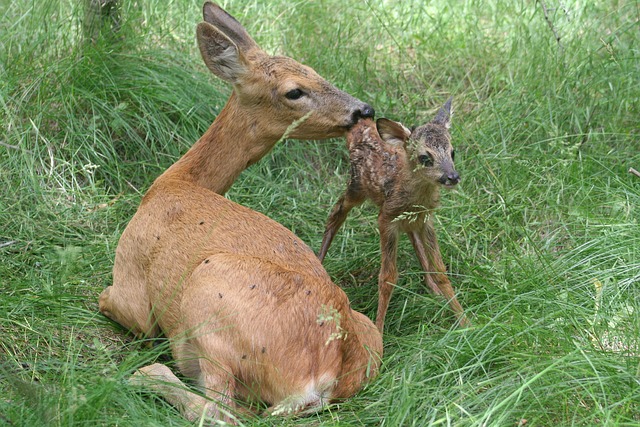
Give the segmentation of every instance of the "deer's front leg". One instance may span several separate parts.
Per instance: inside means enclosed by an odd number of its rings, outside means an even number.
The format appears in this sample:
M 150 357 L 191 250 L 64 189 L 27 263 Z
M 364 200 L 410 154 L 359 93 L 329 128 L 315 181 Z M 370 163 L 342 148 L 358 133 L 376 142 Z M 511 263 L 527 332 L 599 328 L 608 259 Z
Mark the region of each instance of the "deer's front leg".
M 392 292 L 398 278 L 397 267 L 398 230 L 396 225 L 392 223 L 392 219 L 381 212 L 378 219 L 380 235 L 381 257 L 381 266 L 378 283 L 379 296 L 376 325 L 382 334 L 383 331 L 385 318 Z
M 442 258 L 434 227 L 429 219 L 419 231 L 410 236 L 418 257 L 426 273 L 425 280 L 430 288 L 447 299 L 451 308 L 459 319 L 460 325 L 465 326 L 469 325 L 469 322 L 464 314 L 464 311 L 457 299 L 451 283 L 446 274 L 446 267 Z M 434 290 L 434 285 L 438 289 Z

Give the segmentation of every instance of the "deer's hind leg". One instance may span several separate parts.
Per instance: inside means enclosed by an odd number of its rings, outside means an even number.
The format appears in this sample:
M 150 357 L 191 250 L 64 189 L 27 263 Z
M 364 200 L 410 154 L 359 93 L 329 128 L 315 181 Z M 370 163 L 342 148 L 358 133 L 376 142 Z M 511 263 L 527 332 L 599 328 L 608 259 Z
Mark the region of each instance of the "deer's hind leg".
M 207 398 L 193 392 L 165 365 L 157 363 L 141 368 L 130 379 L 131 384 L 145 387 L 157 394 L 179 410 L 182 415 L 191 422 L 198 420 L 204 415 L 213 419 L 235 424 L 233 416 L 224 407 L 231 409 L 235 412 L 235 406 L 230 398 L 232 391 L 226 378 L 233 378 L 229 375 L 222 375 L 218 366 L 212 370 L 207 366 L 211 362 L 201 359 L 201 380 L 204 385 Z M 230 385 L 233 386 L 233 380 Z
M 237 380 L 234 376 L 230 367 L 225 362 L 233 351 L 226 339 L 217 337 L 215 333 L 207 333 L 203 330 L 199 330 L 202 335 L 198 334 L 194 338 L 190 336 L 193 330 L 186 334 L 181 334 L 170 338 L 173 353 L 179 370 L 184 377 L 192 379 L 196 381 L 199 393 L 194 392 L 175 375 L 167 366 L 157 363 L 141 368 L 131 377 L 130 383 L 143 386 L 152 391 L 178 409 L 185 418 L 192 422 L 200 419 L 204 416 L 212 419 L 234 424 L 238 408 L 234 400 Z
M 469 321 L 464 314 L 464 310 L 457 299 L 451 283 L 446 274 L 446 267 L 442 258 L 434 227 L 430 221 L 427 221 L 419 231 L 413 231 L 408 233 L 410 239 L 420 263 L 425 273 L 425 281 L 428 287 L 437 295 L 441 295 L 446 298 L 451 308 L 457 317 L 461 326 L 465 326 L 469 325 Z
M 173 374 L 173 372 L 166 366 L 160 363 L 156 363 L 151 365 L 143 367 L 136 371 L 129 381 L 131 384 L 145 387 L 157 394 L 179 410 L 182 415 L 190 421 L 196 421 L 207 409 L 207 399 L 189 390 L 185 384 Z
M 340 198 L 333 208 L 328 218 L 320 250 L 318 254 L 318 257 L 321 262 L 323 261 L 335 235 L 346 219 L 351 209 L 363 203 L 365 199 L 364 195 L 360 194 L 352 183 L 354 181 L 350 181 L 347 190 Z
M 200 380 L 205 389 L 205 393 L 210 400 L 207 404 L 206 409 L 207 415 L 217 420 L 221 420 L 229 423 L 233 423 L 234 416 L 231 414 L 239 412 L 234 399 L 236 388 L 236 379 L 228 368 L 219 364 L 217 361 L 206 358 L 200 358 L 200 364 L 201 371 Z

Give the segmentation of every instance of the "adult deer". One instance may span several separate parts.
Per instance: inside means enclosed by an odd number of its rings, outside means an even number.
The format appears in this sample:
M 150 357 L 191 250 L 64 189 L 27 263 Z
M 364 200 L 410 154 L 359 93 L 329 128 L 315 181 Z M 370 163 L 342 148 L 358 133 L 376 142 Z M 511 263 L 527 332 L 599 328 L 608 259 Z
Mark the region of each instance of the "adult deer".
M 204 62 L 214 74 L 233 85 L 233 94 L 210 128 L 186 154 L 155 180 L 121 237 L 116 250 L 112 284 L 100 294 L 100 311 L 138 336 L 154 337 L 162 333 L 170 340 L 173 355 L 182 374 L 200 381 L 207 399 L 187 390 L 166 366 L 157 364 L 140 369 L 134 378 L 150 385 L 192 420 L 204 413 L 214 418 L 231 421 L 237 400 L 265 402 L 273 413 L 295 413 L 319 409 L 323 404 L 355 394 L 377 371 L 382 351 L 382 337 L 369 318 L 351 309 L 346 294 L 332 282 L 311 249 L 287 229 L 263 215 L 222 197 L 242 170 L 262 158 L 297 120 L 290 137 L 308 139 L 341 136 L 360 119 L 373 116 L 373 108 L 334 87 L 310 68 L 286 57 L 269 55 L 262 51 L 237 21 L 218 6 L 207 2 L 204 6 L 204 21 L 197 26 L 197 40 Z
M 350 177 L 346 190 L 335 205 L 329 216 L 318 257 L 322 262 L 336 233 L 344 222 L 351 209 L 369 199 L 379 207 L 378 223 L 380 232 L 381 266 L 378 282 L 379 295 L 376 325 L 382 333 L 389 300 L 398 277 L 397 268 L 397 245 L 400 231 L 407 233 L 425 273 L 425 282 L 434 293 L 445 297 L 462 325 L 470 325 L 446 275 L 446 268 L 442 259 L 431 215 L 440 203 L 440 187 L 451 188 L 458 184 L 460 177 L 454 167 L 454 152 L 450 134 L 451 98 L 439 111 L 433 120 L 411 131 L 400 123 L 381 118 L 375 123 L 369 119 L 363 120 L 350 131 L 347 137 L 347 144 L 350 156 Z

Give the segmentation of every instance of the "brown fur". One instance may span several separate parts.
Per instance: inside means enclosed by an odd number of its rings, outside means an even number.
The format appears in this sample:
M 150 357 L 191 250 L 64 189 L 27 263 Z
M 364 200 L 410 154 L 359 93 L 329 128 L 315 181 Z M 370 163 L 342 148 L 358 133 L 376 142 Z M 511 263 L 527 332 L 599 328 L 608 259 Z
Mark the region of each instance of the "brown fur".
M 270 57 L 259 48 L 238 22 L 219 7 L 207 2 L 204 7 L 205 22 L 198 25 L 198 41 L 205 63 L 217 75 L 234 84 L 234 91 L 222 112 L 198 142 L 188 152 L 153 183 L 117 245 L 112 284 L 100 296 L 100 311 L 138 336 L 154 337 L 162 333 L 171 340 L 172 351 L 182 374 L 200 381 L 207 399 L 188 391 L 166 366 L 156 364 L 141 369 L 133 379 L 149 385 L 180 409 L 189 420 L 205 414 L 227 421 L 234 419 L 224 409 L 238 410 L 235 399 L 268 403 L 274 413 L 296 413 L 319 408 L 328 402 L 354 395 L 377 371 L 382 353 L 382 337 L 369 318 L 351 309 L 346 294 L 332 282 L 313 252 L 290 231 L 263 215 L 232 202 L 222 196 L 242 170 L 266 154 L 294 121 L 307 116 L 289 135 L 298 138 L 321 138 L 340 135 L 361 118 L 373 116 L 372 108 L 335 88 L 309 68 L 285 57 Z M 285 95 L 293 89 L 303 90 L 305 96 L 292 100 Z
M 351 209 L 369 199 L 380 207 L 378 221 L 381 243 L 381 268 L 379 276 L 379 298 L 376 325 L 382 333 L 387 309 L 393 288 L 397 280 L 397 243 L 399 232 L 407 232 L 425 273 L 425 281 L 433 292 L 446 298 L 462 325 L 469 324 L 446 275 L 446 268 L 442 260 L 431 215 L 438 206 L 441 186 L 451 187 L 458 183 L 459 177 L 453 166 L 453 150 L 448 129 L 450 125 L 450 99 L 433 121 L 417 128 L 412 132 L 399 123 L 384 119 L 379 119 L 376 126 L 372 120 L 364 120 L 352 129 L 347 138 L 351 167 L 350 179 L 346 190 L 330 213 L 318 257 L 323 261 L 337 231 L 344 222 Z M 425 166 L 420 163 L 421 156 L 427 156 L 433 165 Z

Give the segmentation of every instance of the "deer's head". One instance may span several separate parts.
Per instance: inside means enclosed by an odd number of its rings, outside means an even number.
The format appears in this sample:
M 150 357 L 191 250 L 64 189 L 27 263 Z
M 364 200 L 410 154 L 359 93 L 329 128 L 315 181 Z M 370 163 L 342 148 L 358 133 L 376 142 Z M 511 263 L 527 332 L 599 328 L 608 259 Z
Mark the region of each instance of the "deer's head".
M 203 8 L 204 22 L 198 24 L 197 31 L 198 44 L 205 63 L 214 74 L 233 85 L 239 109 L 256 118 L 256 131 L 277 139 L 287 132 L 290 137 L 301 139 L 319 139 L 341 136 L 362 117 L 373 117 L 374 111 L 372 107 L 340 90 L 318 75 L 313 69 L 287 57 L 270 55 L 264 52 L 248 34 L 241 24 L 216 4 L 206 2 Z

